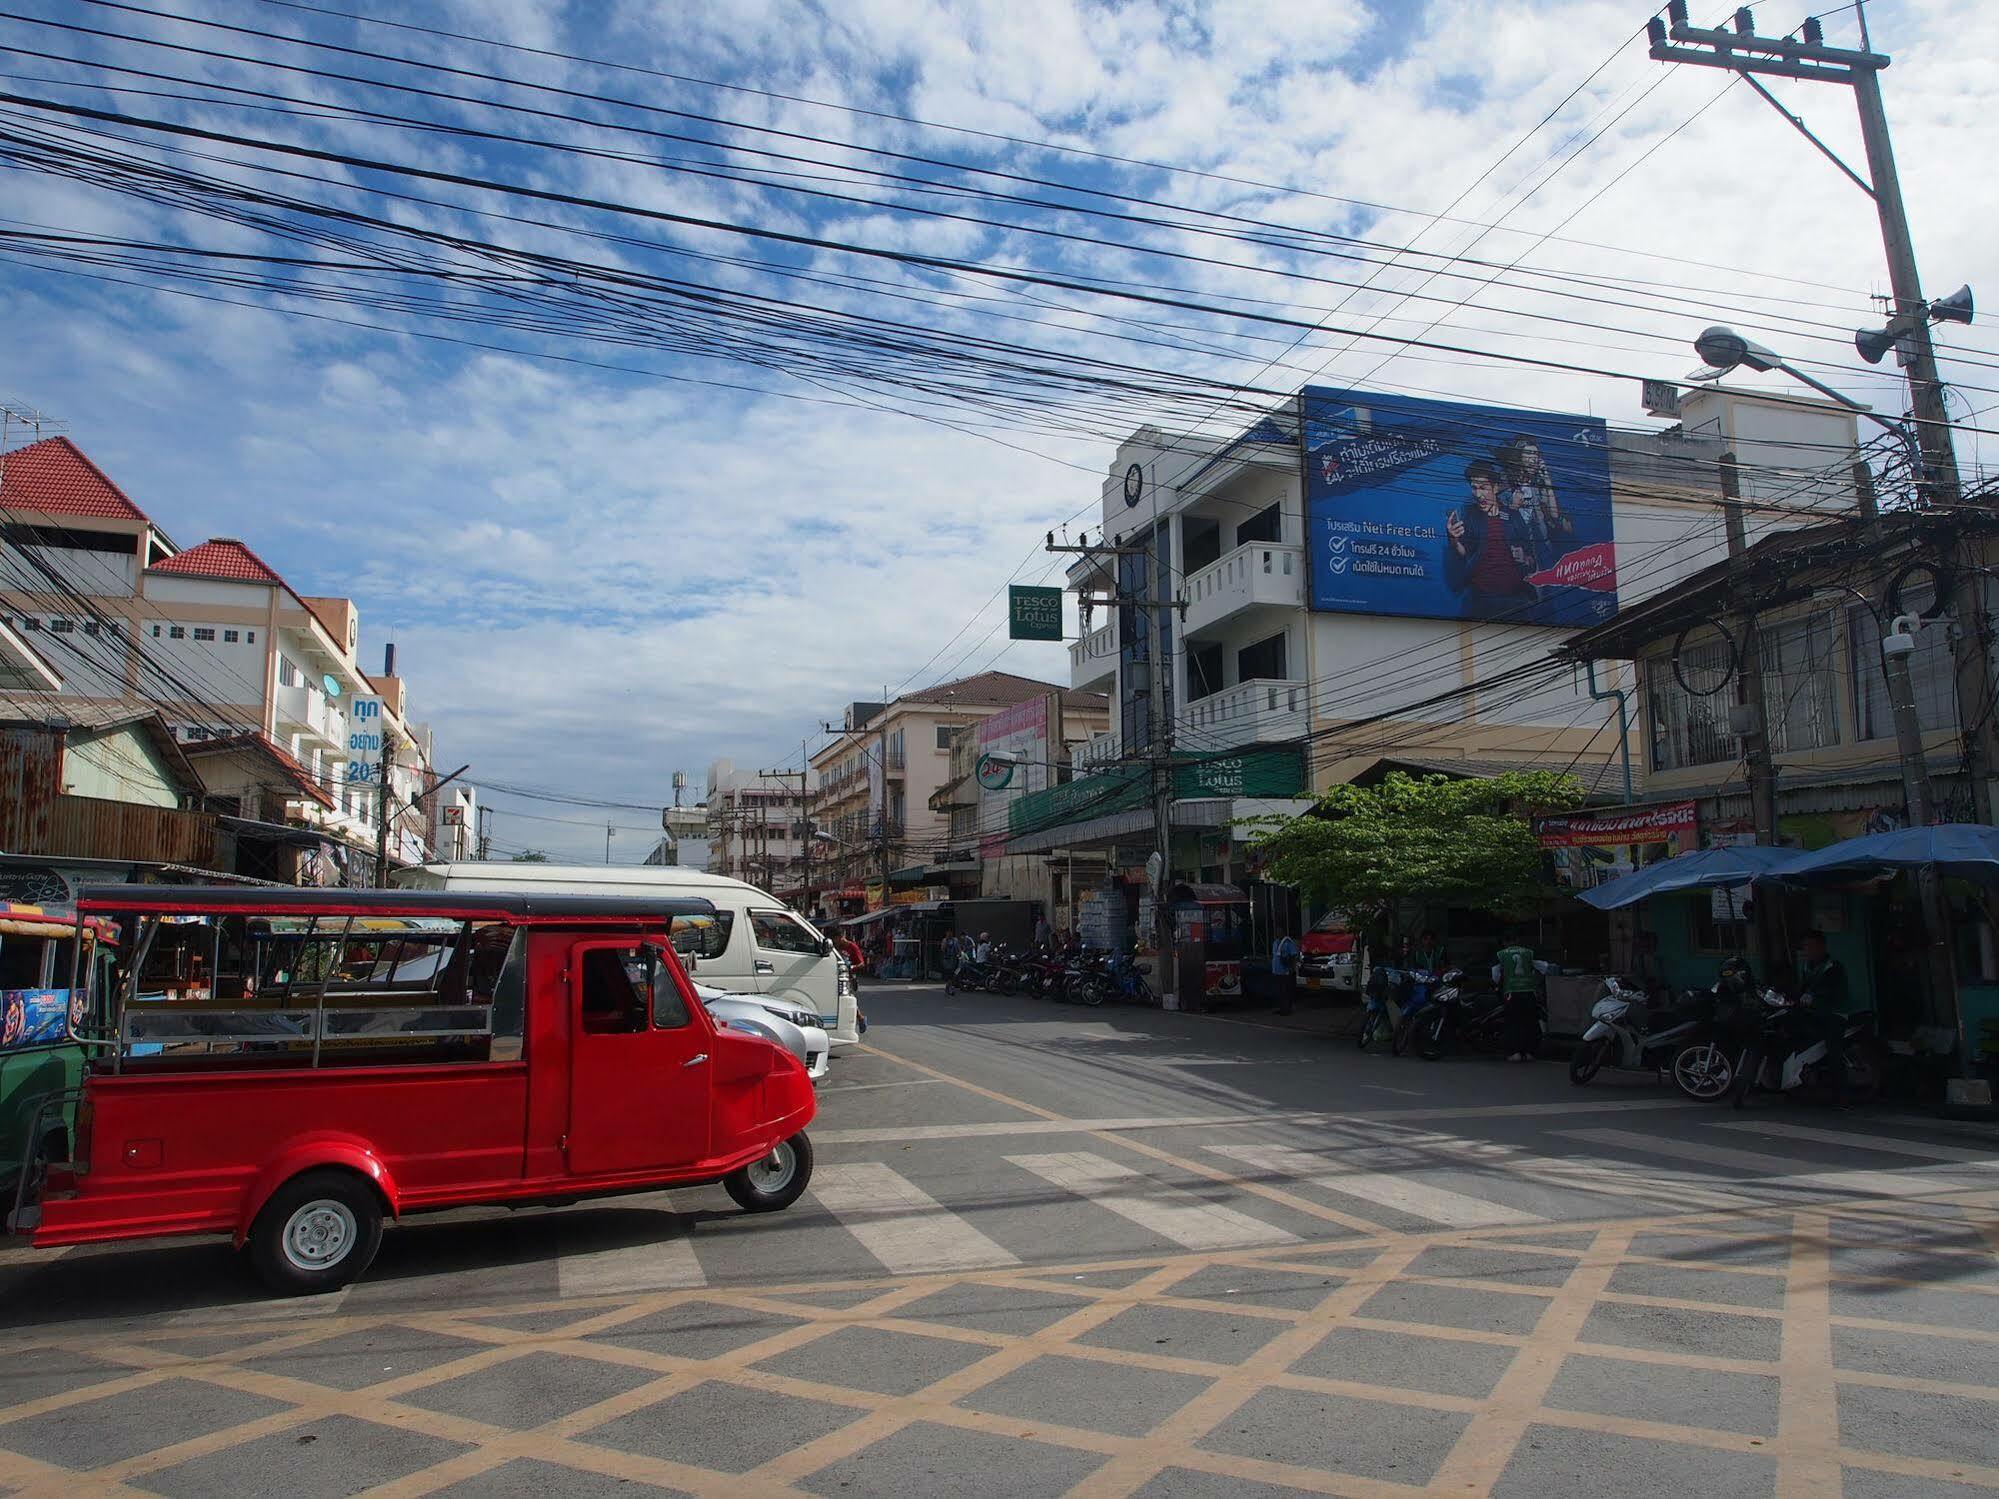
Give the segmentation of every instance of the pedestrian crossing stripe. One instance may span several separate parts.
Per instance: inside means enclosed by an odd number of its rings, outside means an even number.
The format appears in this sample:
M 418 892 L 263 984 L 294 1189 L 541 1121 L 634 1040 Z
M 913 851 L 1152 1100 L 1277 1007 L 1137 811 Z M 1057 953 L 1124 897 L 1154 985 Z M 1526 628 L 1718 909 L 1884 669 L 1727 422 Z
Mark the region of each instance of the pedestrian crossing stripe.
M 1539 1215 L 1422 1182 L 1407 1174 L 1360 1170 L 1339 1170 L 1332 1159 L 1283 1146 L 1207 1146 L 1209 1151 L 1259 1170 L 1287 1177 L 1447 1227 L 1462 1228 L 1491 1227 L 1543 1222 Z
M 892 1273 L 983 1269 L 1019 1264 L 1018 1258 L 889 1166 L 879 1163 L 819 1166 L 810 1190 L 816 1201 L 834 1215 L 874 1258 Z
M 1298 1242 L 1298 1235 L 1142 1175 L 1136 1170 L 1087 1151 L 1006 1157 L 1009 1163 L 1033 1173 L 1055 1185 L 1071 1191 L 1161 1237 L 1190 1250 L 1209 1250 Z

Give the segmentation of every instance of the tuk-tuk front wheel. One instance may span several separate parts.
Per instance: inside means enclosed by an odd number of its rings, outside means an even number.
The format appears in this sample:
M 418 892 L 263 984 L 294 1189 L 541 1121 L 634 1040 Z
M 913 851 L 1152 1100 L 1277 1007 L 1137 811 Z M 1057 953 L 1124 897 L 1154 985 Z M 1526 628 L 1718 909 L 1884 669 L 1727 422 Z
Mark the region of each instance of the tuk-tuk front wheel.
M 373 1186 L 351 1172 L 330 1169 L 304 1173 L 279 1187 L 257 1216 L 248 1241 L 253 1266 L 270 1289 L 285 1295 L 323 1294 L 344 1287 L 365 1272 L 378 1252 L 382 1235 L 382 1206 Z
M 723 1185 L 734 1201 L 746 1212 L 774 1212 L 789 1207 L 803 1194 L 809 1184 L 813 1168 L 813 1151 L 808 1137 L 802 1132 L 776 1145 L 769 1154 L 731 1174 L 723 1180 Z

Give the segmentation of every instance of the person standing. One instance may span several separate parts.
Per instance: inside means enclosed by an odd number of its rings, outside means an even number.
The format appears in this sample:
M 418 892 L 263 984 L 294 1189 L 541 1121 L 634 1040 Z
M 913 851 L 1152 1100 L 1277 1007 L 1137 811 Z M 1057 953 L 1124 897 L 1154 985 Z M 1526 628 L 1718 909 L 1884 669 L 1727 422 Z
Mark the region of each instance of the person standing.
M 1297 988 L 1296 972 L 1300 951 L 1298 944 L 1285 929 L 1280 928 L 1271 949 L 1271 971 L 1276 988 L 1277 1014 L 1287 1016 L 1294 1012 Z
M 1848 980 L 1843 964 L 1830 954 L 1824 932 L 1814 929 L 1804 932 L 1801 941 L 1798 1001 L 1811 1009 L 1811 1020 L 1826 1046 L 1826 1061 L 1833 1085 L 1836 1106 L 1844 1110 L 1848 1105 L 1848 1065 L 1845 1042 L 1845 1012 L 1848 1000 Z
M 1539 974 L 1532 949 L 1517 935 L 1495 955 L 1494 976 L 1500 988 L 1505 1013 L 1508 1060 L 1512 1062 L 1532 1062 L 1539 1047 Z
M 946 935 L 941 945 L 940 953 L 944 975 L 947 981 L 955 979 L 960 961 L 960 939 L 954 931 Z

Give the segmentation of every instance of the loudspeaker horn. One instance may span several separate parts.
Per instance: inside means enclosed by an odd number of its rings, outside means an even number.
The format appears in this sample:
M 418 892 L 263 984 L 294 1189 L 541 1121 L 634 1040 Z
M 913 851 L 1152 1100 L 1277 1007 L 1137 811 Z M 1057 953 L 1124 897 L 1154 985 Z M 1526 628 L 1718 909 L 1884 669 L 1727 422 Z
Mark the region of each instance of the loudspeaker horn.
M 1900 336 L 1898 330 L 1891 326 L 1886 328 L 1857 330 L 1854 335 L 1854 344 L 1861 357 L 1870 364 L 1879 364 L 1888 352 L 1894 348 Z
M 1945 297 L 1931 301 L 1928 306 L 1929 317 L 1935 321 L 1969 324 L 1973 321 L 1974 305 L 1972 289 L 1966 284 Z

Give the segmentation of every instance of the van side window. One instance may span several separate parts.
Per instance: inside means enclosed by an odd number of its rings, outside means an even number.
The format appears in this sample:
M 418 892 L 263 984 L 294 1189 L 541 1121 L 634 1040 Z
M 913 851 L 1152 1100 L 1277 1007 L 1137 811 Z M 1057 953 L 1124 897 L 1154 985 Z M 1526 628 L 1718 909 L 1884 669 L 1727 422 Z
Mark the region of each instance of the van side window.
M 622 1034 L 642 1032 L 648 1028 L 649 999 L 633 969 L 642 962 L 649 962 L 642 949 L 595 947 L 585 951 L 582 967 L 582 1030 L 588 1034 Z
M 817 955 L 823 952 L 822 940 L 790 913 L 782 911 L 753 911 L 750 916 L 757 945 L 765 950 Z
M 734 912 L 718 910 L 712 913 L 676 916 L 671 920 L 671 944 L 682 957 L 692 956 L 705 961 L 720 958 L 728 949 L 733 930 Z

